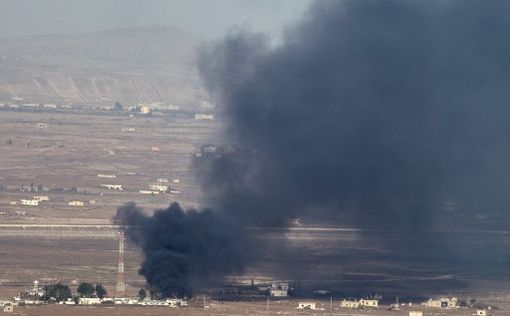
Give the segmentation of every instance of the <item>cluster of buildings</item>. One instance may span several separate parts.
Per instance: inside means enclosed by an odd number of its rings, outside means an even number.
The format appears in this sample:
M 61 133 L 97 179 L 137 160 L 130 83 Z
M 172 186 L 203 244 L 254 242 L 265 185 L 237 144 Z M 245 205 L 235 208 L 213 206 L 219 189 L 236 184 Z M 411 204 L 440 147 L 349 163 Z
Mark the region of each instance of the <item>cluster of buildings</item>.
M 4 101 L 0 103 L 0 110 L 26 110 L 30 111 L 51 110 L 74 109 L 82 110 L 85 109 L 97 109 L 105 111 L 126 111 L 132 113 L 128 116 L 133 117 L 137 114 L 152 116 L 154 111 L 163 112 L 171 112 L 176 113 L 181 110 L 178 105 L 161 102 L 145 102 L 123 108 L 121 104 L 116 101 L 115 106 L 111 105 L 98 107 L 91 105 L 77 104 L 73 105 L 69 104 L 35 103 L 26 102 L 23 97 L 15 97 L 10 101 Z M 210 121 L 214 120 L 214 114 L 210 113 L 214 106 L 208 102 L 203 103 L 201 107 L 204 112 L 199 112 L 193 113 L 194 119 L 200 121 Z M 113 102 L 110 100 L 106 100 L 104 101 Z
M 340 303 L 340 307 L 349 308 L 353 308 L 374 307 L 378 307 L 379 305 L 379 300 L 377 299 L 369 299 L 351 300 L 343 299 Z
M 98 298 L 94 297 L 92 298 L 79 298 L 78 302 L 73 301 L 75 300 L 69 299 L 68 301 L 62 302 L 62 304 L 73 305 L 77 304 L 80 305 L 98 305 L 107 304 L 114 305 L 127 305 L 150 306 L 160 306 L 177 307 L 181 307 L 188 306 L 187 300 L 179 299 L 151 300 L 151 299 L 144 300 L 140 300 L 135 298 Z
M 16 102 L 4 103 L 0 103 L 0 108 L 15 109 L 23 108 L 28 109 L 57 109 L 57 107 L 64 108 L 71 108 L 71 106 L 69 105 L 61 105 L 53 104 L 47 103 L 49 104 L 27 103 L 23 103 L 24 99 L 21 97 L 16 97 L 12 100 Z
M 269 291 L 271 297 L 287 297 L 289 294 L 289 283 L 285 282 L 279 282 L 281 283 L 273 282 Z
M 459 308 L 460 306 L 458 298 L 454 297 L 440 297 L 442 298 L 430 299 L 422 303 L 422 306 L 428 307 L 443 308 L 448 308 L 450 309 L 455 308 Z
M 195 120 L 209 121 L 214 120 L 214 116 L 213 114 L 201 113 L 196 113 L 194 116 Z
M 43 202 L 45 202 L 50 201 L 49 196 L 43 195 L 36 195 L 38 196 L 33 196 L 32 199 L 22 199 L 19 201 L 12 201 L 11 200 L 10 205 L 34 206 L 38 206 Z M 83 207 L 85 204 L 85 202 L 77 200 L 73 200 L 66 203 L 70 206 L 77 207 Z M 95 204 L 95 200 L 90 200 L 89 203 L 91 204 Z
M 123 186 L 119 184 L 101 184 L 101 187 L 104 188 L 108 189 L 109 190 L 114 190 L 121 191 L 123 190 Z
M 93 305 L 120 305 L 143 306 L 157 306 L 180 307 L 188 306 L 187 301 L 180 299 L 150 300 L 152 299 L 140 300 L 136 298 L 112 298 L 104 297 L 106 298 L 90 297 L 79 297 L 77 300 L 70 298 L 65 301 L 59 302 L 60 305 L 84 305 L 88 306 Z M 14 297 L 13 301 L 3 302 L 4 306 L 8 305 L 12 306 L 19 305 L 42 305 L 46 303 L 38 299 L 30 299 L 18 297 Z M 38 296 L 33 297 L 42 297 L 43 293 Z
M 142 114 L 149 115 L 151 114 L 153 110 L 164 111 L 177 111 L 179 110 L 179 106 L 171 104 L 166 104 L 162 102 L 154 102 L 150 103 L 138 103 L 136 107 L 132 107 L 127 110 L 137 110 Z
M 49 201 L 49 197 L 44 195 L 36 195 L 38 196 L 33 196 L 32 199 L 21 199 L 19 202 L 19 203 L 15 201 L 11 202 L 11 205 L 18 205 L 16 204 L 27 206 L 39 206 L 40 203 L 43 202 Z
M 151 183 L 148 185 L 149 189 L 147 190 L 139 190 L 139 193 L 143 194 L 152 195 L 156 195 L 162 193 L 178 194 L 181 192 L 180 191 L 173 188 L 169 185 L 169 181 L 168 178 L 158 178 L 155 183 Z M 174 179 L 173 178 L 172 183 L 176 184 L 180 184 L 180 179 Z
M 188 301 L 181 299 L 171 299 L 157 300 L 147 299 L 141 300 L 137 298 L 119 297 L 115 297 L 111 298 L 107 297 L 102 298 L 96 297 L 80 297 L 78 298 L 70 298 L 64 301 L 57 303 L 61 305 L 126 305 L 149 306 L 157 306 L 180 307 L 188 306 Z M 15 297 L 9 301 L 0 301 L 0 307 L 4 307 L 4 313 L 7 308 L 11 311 L 15 305 L 42 305 L 46 303 L 42 299 L 45 293 L 43 288 L 38 281 L 33 281 L 33 287 L 21 292 L 19 296 Z

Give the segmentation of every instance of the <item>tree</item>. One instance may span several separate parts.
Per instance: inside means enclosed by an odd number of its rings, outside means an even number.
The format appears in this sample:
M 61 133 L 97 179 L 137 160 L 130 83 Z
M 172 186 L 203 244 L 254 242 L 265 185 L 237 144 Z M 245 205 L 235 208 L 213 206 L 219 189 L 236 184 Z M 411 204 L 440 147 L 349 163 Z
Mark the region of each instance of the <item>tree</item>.
M 66 285 L 64 285 L 60 283 L 56 284 L 54 284 L 48 285 L 43 287 L 44 294 L 41 299 L 46 302 L 49 301 L 54 300 L 58 302 L 67 300 L 68 299 L 72 297 L 72 294 L 70 288 Z
M 102 286 L 104 285 L 97 283 L 99 284 L 96 284 L 95 290 L 97 297 L 101 298 L 101 299 L 105 297 L 107 293 L 106 289 Z
M 140 289 L 138 293 L 138 297 L 140 301 L 142 301 L 147 297 L 147 293 L 144 289 Z
M 158 300 L 162 298 L 163 296 L 160 289 L 158 287 L 152 286 L 149 289 L 150 298 L 154 300 Z
M 13 145 L 12 139 L 8 139 L 7 141 L 7 145 Z
M 93 285 L 90 283 L 82 282 L 79 286 L 77 290 L 81 297 L 89 297 L 93 295 L 95 290 Z

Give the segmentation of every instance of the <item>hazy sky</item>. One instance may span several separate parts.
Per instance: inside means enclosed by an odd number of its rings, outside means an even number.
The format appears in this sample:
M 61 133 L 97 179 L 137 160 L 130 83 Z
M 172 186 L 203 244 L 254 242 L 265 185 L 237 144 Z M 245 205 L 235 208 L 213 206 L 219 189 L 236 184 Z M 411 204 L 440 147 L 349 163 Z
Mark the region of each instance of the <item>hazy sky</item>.
M 68 33 L 87 32 L 108 29 L 159 24 L 164 25 L 175 26 L 205 39 L 221 36 L 230 27 L 234 25 L 246 26 L 254 30 L 267 32 L 278 36 L 285 25 L 300 16 L 311 0 L 0 0 L 0 37 L 54 33 Z

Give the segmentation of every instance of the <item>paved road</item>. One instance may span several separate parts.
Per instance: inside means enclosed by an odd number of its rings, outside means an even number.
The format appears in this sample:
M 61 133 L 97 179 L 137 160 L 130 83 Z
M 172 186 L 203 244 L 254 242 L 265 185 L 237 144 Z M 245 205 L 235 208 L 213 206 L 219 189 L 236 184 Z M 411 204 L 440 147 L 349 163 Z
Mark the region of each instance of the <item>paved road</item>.
M 70 238 L 79 239 L 83 238 L 90 239 L 104 239 L 117 238 L 118 234 L 122 227 L 118 225 L 70 225 L 34 224 L 0 224 L 0 237 L 40 238 Z

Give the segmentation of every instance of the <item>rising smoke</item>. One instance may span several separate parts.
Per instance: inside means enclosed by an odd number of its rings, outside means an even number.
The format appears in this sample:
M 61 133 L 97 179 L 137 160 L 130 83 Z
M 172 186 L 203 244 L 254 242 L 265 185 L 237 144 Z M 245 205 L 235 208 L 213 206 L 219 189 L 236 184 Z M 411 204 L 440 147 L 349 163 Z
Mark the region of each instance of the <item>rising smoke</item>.
M 226 153 L 210 159 L 199 159 L 204 187 L 214 211 L 185 213 L 176 204 L 150 218 L 142 218 L 142 245 L 146 258 L 141 271 L 149 283 L 165 288 L 193 288 L 191 281 L 202 275 L 218 280 L 226 275 L 241 271 L 250 250 L 242 246 L 248 239 L 245 229 L 250 226 L 285 226 L 288 220 L 299 216 L 316 216 L 330 219 L 330 223 L 384 230 L 390 229 L 408 243 L 419 242 L 421 232 L 434 229 L 438 224 L 440 206 L 443 201 L 455 201 L 464 212 L 482 210 L 505 211 L 510 204 L 507 190 L 510 186 L 510 109 L 507 103 L 510 98 L 510 1 L 384 1 L 344 0 L 340 1 L 316 1 L 299 24 L 290 29 L 279 46 L 271 46 L 263 35 L 239 31 L 203 50 L 200 68 L 206 85 L 224 106 L 229 120 L 227 133 L 246 149 Z M 195 249 L 207 248 L 209 242 L 215 247 L 220 244 L 223 252 L 214 257 L 213 265 L 204 265 L 212 257 Z M 176 237 L 186 239 L 185 247 L 173 246 Z M 235 223 L 235 234 L 226 223 Z M 233 256 L 241 259 L 230 266 Z M 182 255 L 186 260 L 173 260 Z M 175 282 L 176 275 L 185 275 Z

